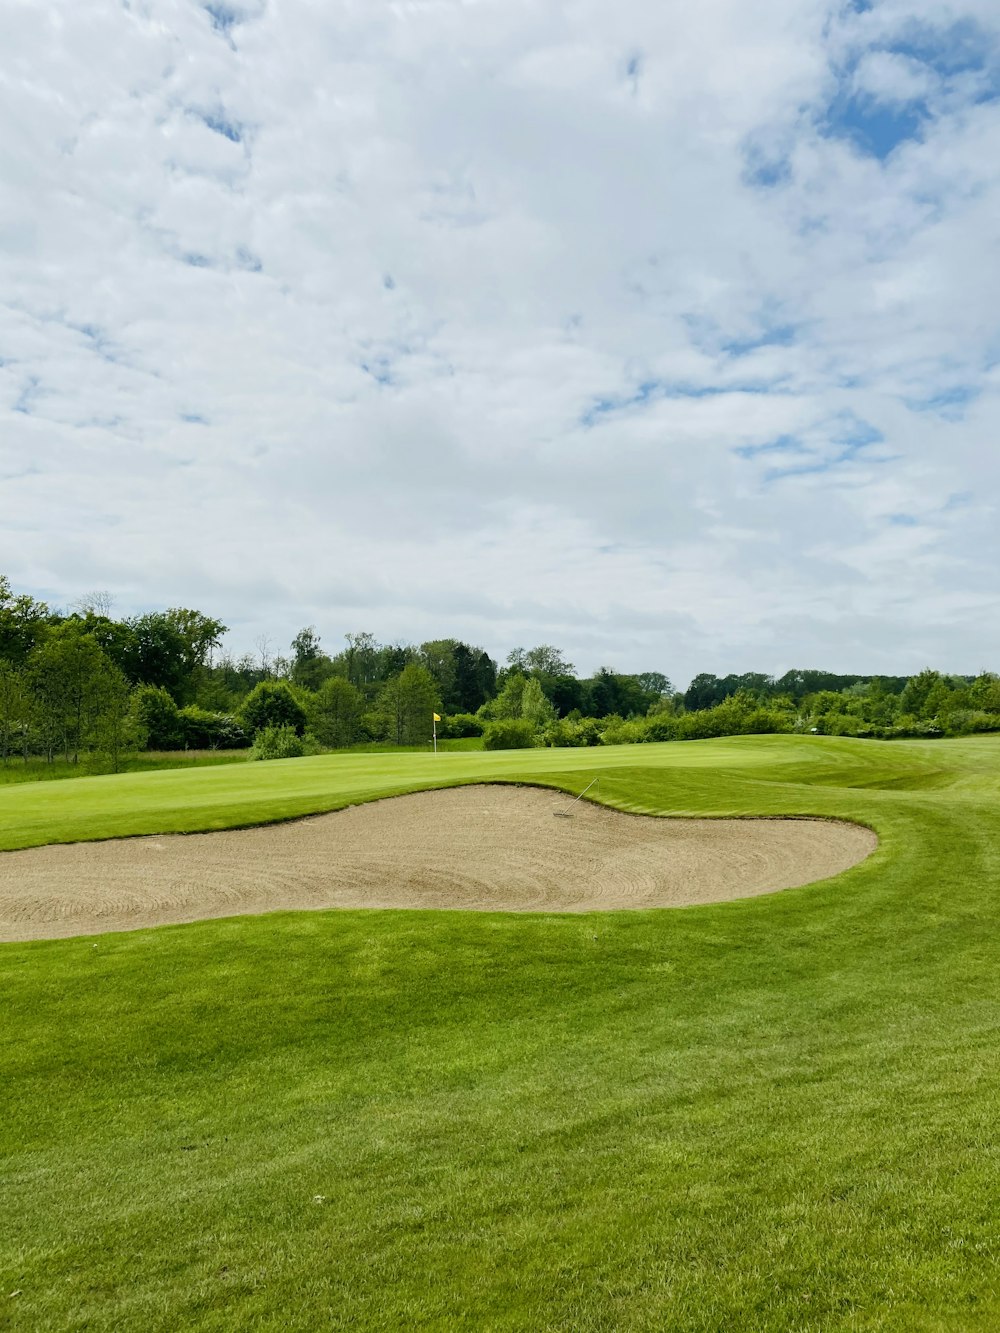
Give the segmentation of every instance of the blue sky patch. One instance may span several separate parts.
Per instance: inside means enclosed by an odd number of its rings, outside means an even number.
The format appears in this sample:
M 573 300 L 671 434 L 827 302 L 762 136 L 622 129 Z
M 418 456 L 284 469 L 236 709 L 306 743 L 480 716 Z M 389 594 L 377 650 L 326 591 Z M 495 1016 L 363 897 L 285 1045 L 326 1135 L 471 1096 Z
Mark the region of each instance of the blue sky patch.
M 766 484 L 792 477 L 828 473 L 841 466 L 855 461 L 864 449 L 884 441 L 883 433 L 868 422 L 849 412 L 835 418 L 817 433 L 826 438 L 817 442 L 786 434 L 764 444 L 739 446 L 733 452 L 744 459 L 773 458 L 775 463 L 764 472 L 763 479 Z M 871 461 L 889 461 L 884 458 Z
M 119 359 L 118 355 L 110 339 L 98 326 L 88 323 L 77 325 L 72 324 L 68 325 L 86 339 L 90 349 L 106 361 L 113 364 L 117 364 Z
M 911 411 L 921 413 L 931 412 L 949 421 L 958 421 L 964 417 L 966 408 L 980 396 L 981 389 L 973 385 L 962 384 L 952 386 L 929 395 L 923 398 L 912 398 L 904 400 Z
M 193 113 L 212 131 L 234 143 L 243 143 L 243 128 L 239 123 L 231 119 L 219 110 L 214 112 L 205 112 L 197 111 Z
M 745 185 L 762 189 L 773 189 L 790 182 L 792 175 L 791 157 L 786 153 L 766 148 L 754 142 L 748 142 L 743 149 L 744 166 L 742 178 Z
M 589 429 L 611 416 L 642 408 L 652 403 L 670 399 L 698 399 L 752 393 L 782 392 L 773 385 L 753 381 L 715 386 L 651 379 L 640 383 L 633 393 L 616 396 L 603 396 L 594 400 L 578 419 L 579 424 Z
M 698 314 L 687 314 L 682 317 L 695 348 L 711 356 L 725 355 L 738 358 L 764 347 L 794 345 L 800 333 L 800 326 L 785 316 L 777 301 L 765 301 L 751 318 L 744 322 L 750 326 L 750 332 L 728 333 L 714 320 Z
M 795 452 L 803 452 L 803 445 L 798 439 L 790 435 L 783 435 L 772 441 L 764 444 L 740 446 L 733 451 L 739 456 L 748 459 L 752 459 L 765 455 Z
M 728 355 L 736 357 L 744 356 L 763 347 L 776 346 L 792 346 L 796 340 L 798 329 L 793 324 L 776 324 L 771 326 L 765 326 L 758 335 L 724 341 L 721 345 L 721 350 Z
M 929 112 L 925 102 L 916 102 L 901 106 L 892 106 L 877 101 L 868 94 L 843 93 L 830 105 L 821 125 L 821 132 L 827 137 L 847 139 L 862 151 L 883 161 L 903 143 L 920 140 Z
M 943 29 L 914 24 L 907 37 L 883 48 L 922 62 L 944 78 L 964 73 L 986 71 L 991 68 L 997 73 L 998 53 L 995 41 L 978 23 L 970 19 L 957 22 Z
M 32 409 L 32 402 L 37 393 L 39 382 L 36 377 L 31 376 L 22 388 L 11 410 L 26 415 L 31 415 Z
M 240 15 L 237 11 L 218 0 L 211 0 L 202 7 L 210 18 L 213 28 L 228 36 L 231 30 L 240 21 Z

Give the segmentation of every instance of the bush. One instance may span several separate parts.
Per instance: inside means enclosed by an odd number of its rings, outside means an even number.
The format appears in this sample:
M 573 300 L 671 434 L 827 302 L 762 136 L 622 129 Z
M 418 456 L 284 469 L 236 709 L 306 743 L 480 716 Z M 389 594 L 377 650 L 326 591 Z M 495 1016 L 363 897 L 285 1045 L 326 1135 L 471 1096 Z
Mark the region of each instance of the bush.
M 646 739 L 651 742 L 664 742 L 677 740 L 678 734 L 678 717 L 665 713 L 658 713 L 648 718 L 646 724 Z
M 440 739 L 459 739 L 479 737 L 483 734 L 484 724 L 474 713 L 457 713 L 444 716 L 441 722 L 437 724 L 437 734 Z
M 181 730 L 182 744 L 193 749 L 217 748 L 220 729 L 221 715 L 209 711 L 194 705 L 190 705 L 179 711 L 178 718 Z
M 261 729 L 291 726 L 299 737 L 305 730 L 306 712 L 289 686 L 283 682 L 261 681 L 243 701 L 239 710 L 238 718 L 249 734 L 254 735 Z
M 537 734 L 535 726 L 527 719 L 513 718 L 487 722 L 483 732 L 483 747 L 487 750 L 533 748 L 537 742 Z
M 143 685 L 136 690 L 134 696 L 135 717 L 145 730 L 147 748 L 155 750 L 172 750 L 183 746 L 183 730 L 177 706 L 171 695 L 162 687 Z
M 552 747 L 582 747 L 599 744 L 601 736 L 595 719 L 586 719 L 587 726 L 584 722 L 564 718 L 551 723 L 545 730 L 543 737 L 545 745 Z
M 959 735 L 967 735 L 1000 731 L 1000 715 L 982 710 L 957 710 L 947 714 L 947 730 L 950 734 Z
M 266 760 L 300 757 L 304 754 L 304 745 L 293 726 L 287 725 L 262 727 L 256 735 L 248 756 L 249 760 Z
M 237 720 L 230 714 L 215 714 L 217 720 L 216 739 L 215 743 L 219 749 L 236 749 L 245 747 L 248 742 L 247 734 Z
M 617 715 L 611 715 L 602 721 L 601 743 L 607 745 L 640 743 L 647 739 L 645 722 L 641 720 L 625 720 Z

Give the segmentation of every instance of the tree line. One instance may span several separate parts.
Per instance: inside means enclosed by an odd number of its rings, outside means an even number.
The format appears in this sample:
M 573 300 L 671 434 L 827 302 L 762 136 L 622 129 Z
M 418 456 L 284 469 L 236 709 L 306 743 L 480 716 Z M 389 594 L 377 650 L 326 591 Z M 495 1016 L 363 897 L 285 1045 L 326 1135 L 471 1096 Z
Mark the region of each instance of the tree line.
M 109 596 L 97 593 L 62 611 L 15 590 L 0 574 L 0 759 L 87 760 L 115 771 L 135 750 L 232 749 L 248 747 L 259 757 L 351 746 L 365 741 L 414 746 L 428 742 L 432 712 L 443 715 L 437 733 L 444 739 L 482 736 L 487 748 L 541 744 L 574 746 L 786 731 L 859 736 L 952 735 L 1000 729 L 1000 681 L 989 671 L 977 677 L 947 676 L 928 670 L 915 677 L 867 677 L 801 669 L 783 674 L 699 675 L 681 693 L 662 672 L 619 673 L 606 666 L 586 678 L 552 645 L 513 649 L 501 665 L 479 646 L 449 637 L 414 645 L 381 643 L 370 631 L 348 632 L 338 650 L 328 652 L 314 626 L 302 628 L 283 654 L 263 635 L 251 651 L 235 657 L 223 649 L 224 622 L 186 607 L 116 619 Z

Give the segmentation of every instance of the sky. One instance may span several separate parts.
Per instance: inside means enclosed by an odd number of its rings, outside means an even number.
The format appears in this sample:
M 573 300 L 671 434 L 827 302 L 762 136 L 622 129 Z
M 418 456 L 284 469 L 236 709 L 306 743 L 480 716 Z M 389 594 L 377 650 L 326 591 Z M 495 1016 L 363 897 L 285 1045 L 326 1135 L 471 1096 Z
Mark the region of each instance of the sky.
M 347 632 L 369 630 L 385 642 L 461 637 L 503 658 L 514 645 L 556 644 L 579 669 L 661 670 L 682 686 L 694 673 L 813 667 L 857 673 L 1000 669 L 1000 7 L 995 0 L 698 0 L 161 0 L 0 0 L 0 568 L 17 588 L 58 606 L 106 589 L 118 615 L 185 605 L 225 620 L 236 652 L 265 632 L 280 652 L 305 624 L 335 653 Z

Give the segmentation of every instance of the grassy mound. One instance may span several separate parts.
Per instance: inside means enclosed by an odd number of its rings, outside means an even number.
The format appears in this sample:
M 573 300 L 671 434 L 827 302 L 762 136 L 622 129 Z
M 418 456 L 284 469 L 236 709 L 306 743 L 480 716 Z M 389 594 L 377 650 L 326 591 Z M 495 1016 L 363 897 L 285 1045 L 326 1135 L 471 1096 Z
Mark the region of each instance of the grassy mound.
M 0 946 L 0 1280 L 0 1321 L 22 1329 L 678 1329 L 993 1329 L 1000 1319 L 996 1067 L 1000 1035 L 997 921 L 1000 899 L 1000 742 L 994 739 L 926 744 L 764 737 L 695 744 L 549 752 L 339 756 L 12 786 L 0 792 L 0 838 L 6 848 L 81 837 L 232 826 L 334 808 L 380 795 L 480 779 L 551 783 L 577 791 L 599 774 L 601 799 L 626 809 L 683 814 L 818 814 L 860 819 L 880 832 L 873 859 L 829 884 L 712 908 L 583 917 L 347 912 L 245 918 L 90 939 Z

